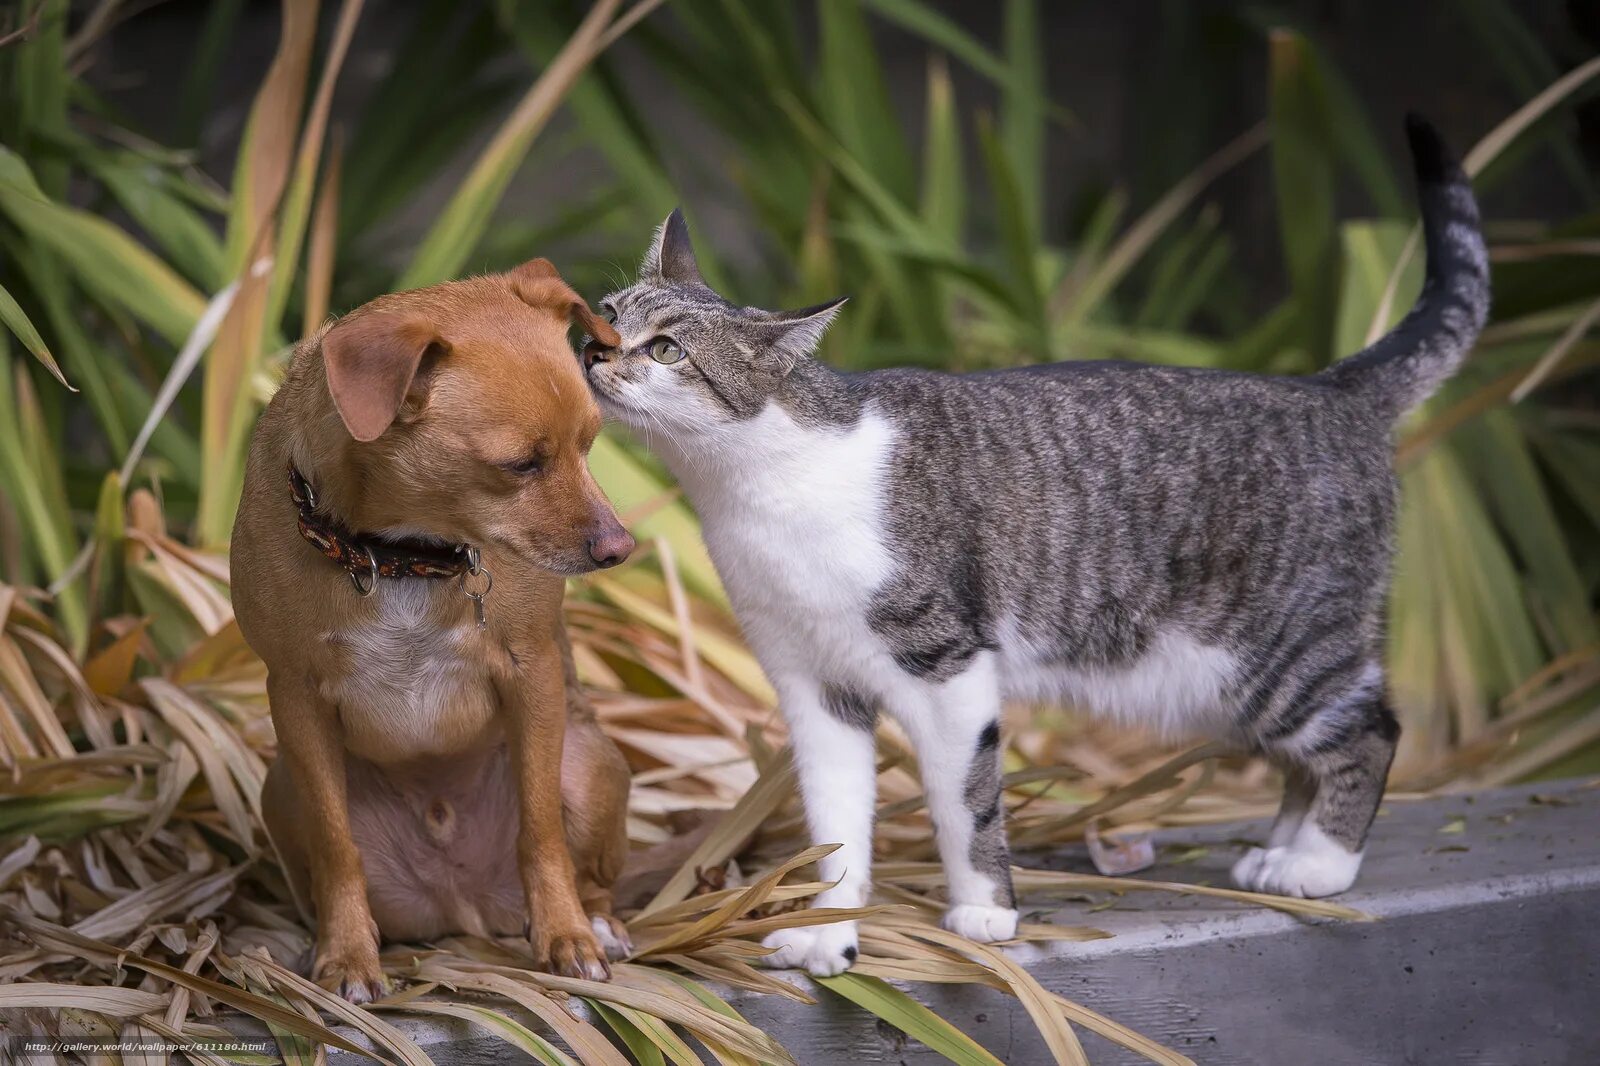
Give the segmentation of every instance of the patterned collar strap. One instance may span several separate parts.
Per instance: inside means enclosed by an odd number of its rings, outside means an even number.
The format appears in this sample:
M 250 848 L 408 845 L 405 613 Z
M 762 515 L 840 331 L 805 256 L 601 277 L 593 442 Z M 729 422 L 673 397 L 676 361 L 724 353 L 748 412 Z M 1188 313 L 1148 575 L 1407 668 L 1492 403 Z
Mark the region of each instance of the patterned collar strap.
M 337 563 L 348 572 L 358 591 L 367 596 L 375 586 L 377 577 L 411 577 L 440 579 L 458 577 L 472 569 L 474 553 L 465 544 L 443 545 L 413 538 L 383 539 L 351 531 L 334 517 L 318 512 L 315 491 L 303 475 L 291 464 L 288 470 L 290 494 L 298 513 L 298 527 L 302 536 L 323 555 Z

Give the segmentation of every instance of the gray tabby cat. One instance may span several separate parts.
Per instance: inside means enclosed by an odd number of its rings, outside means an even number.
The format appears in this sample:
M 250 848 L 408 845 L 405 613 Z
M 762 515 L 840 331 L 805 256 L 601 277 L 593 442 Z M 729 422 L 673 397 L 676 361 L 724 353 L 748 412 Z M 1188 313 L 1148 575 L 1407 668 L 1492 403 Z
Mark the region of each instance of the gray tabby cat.
M 660 227 L 636 284 L 602 301 L 624 342 L 616 349 L 585 348 L 588 377 L 604 411 L 638 431 L 677 477 L 694 506 L 747 638 L 777 690 L 789 726 L 812 837 L 843 845 L 822 863 L 821 906 L 858 907 L 869 893 L 875 774 L 872 729 L 880 707 L 900 722 L 915 745 L 948 884 L 947 928 L 986 942 L 1014 936 L 1017 919 L 1001 805 L 999 724 L 1002 698 L 1058 699 L 1166 733 L 1231 738 L 1284 768 L 1287 790 L 1267 847 L 1253 850 L 1233 868 L 1236 882 L 1251 889 L 1315 898 L 1352 885 L 1397 741 L 1398 724 L 1386 701 L 1381 647 L 1397 504 L 1391 457 L 1394 423 L 1451 375 L 1475 340 L 1490 306 L 1486 259 L 1470 185 L 1426 122 L 1408 120 L 1426 238 L 1427 280 L 1417 305 L 1396 329 L 1366 350 L 1310 377 L 1286 378 L 1118 363 L 1067 363 L 959 376 L 908 369 L 841 375 L 811 356 L 843 300 L 787 314 L 733 306 L 703 284 L 680 212 Z M 854 922 L 775 933 L 770 962 L 832 975 L 856 955 Z

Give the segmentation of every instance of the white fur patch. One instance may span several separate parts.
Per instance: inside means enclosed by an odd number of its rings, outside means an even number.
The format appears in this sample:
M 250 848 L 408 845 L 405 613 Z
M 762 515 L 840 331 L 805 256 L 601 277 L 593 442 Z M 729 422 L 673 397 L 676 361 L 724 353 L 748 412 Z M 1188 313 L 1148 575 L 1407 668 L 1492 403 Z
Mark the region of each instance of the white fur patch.
M 969 904 L 952 906 L 941 919 L 941 926 L 970 940 L 987 943 L 1009 940 L 1015 936 L 1018 922 L 1018 913 L 1015 909 Z
M 846 683 L 897 673 L 887 650 L 865 621 L 871 595 L 890 575 L 894 566 L 883 535 L 884 477 L 894 441 L 893 425 L 870 408 L 849 428 L 804 426 L 777 405 L 770 405 L 759 416 L 710 431 L 702 453 L 691 435 L 661 452 L 701 515 L 707 544 L 753 648 L 770 675 L 796 674 Z
M 605 918 L 595 915 L 591 920 L 591 926 L 608 960 L 617 961 L 625 958 L 632 954 L 633 946 L 625 931 L 621 937 L 613 928 L 612 923 Z
M 833 976 L 846 970 L 853 963 L 858 944 L 857 922 L 850 921 L 780 930 L 769 935 L 763 941 L 764 946 L 775 950 L 760 960 L 763 965 L 772 968 L 801 968 L 816 976 Z
M 337 703 L 352 752 L 364 755 L 363 736 L 379 741 L 383 751 L 404 750 L 417 755 L 441 754 L 439 721 L 442 717 L 478 719 L 486 725 L 493 713 L 494 699 L 487 682 L 461 652 L 461 644 L 477 634 L 470 624 L 442 629 L 432 618 L 428 607 L 437 583 L 419 581 L 381 582 L 375 595 L 379 610 L 375 621 L 324 636 L 345 646 L 349 667 L 338 682 L 329 686 L 328 697 Z
M 1232 875 L 1237 886 L 1253 891 L 1304 898 L 1318 898 L 1343 892 L 1354 883 L 1362 861 L 1362 853 L 1349 851 L 1328 836 L 1308 818 L 1301 823 L 1292 841 L 1284 846 L 1251 849 L 1233 868 Z
M 1144 655 L 1138 661 L 1119 668 L 1065 668 L 1042 661 L 1042 656 L 1009 624 L 1002 627 L 1000 647 L 1002 681 L 1008 695 L 1035 700 L 1063 699 L 1092 713 L 1116 719 L 1122 724 L 1144 726 L 1174 739 L 1198 733 L 1218 734 L 1231 725 L 1231 713 L 1223 697 L 1237 675 L 1238 663 L 1227 651 L 1198 642 L 1183 631 L 1170 629 L 1159 632 Z

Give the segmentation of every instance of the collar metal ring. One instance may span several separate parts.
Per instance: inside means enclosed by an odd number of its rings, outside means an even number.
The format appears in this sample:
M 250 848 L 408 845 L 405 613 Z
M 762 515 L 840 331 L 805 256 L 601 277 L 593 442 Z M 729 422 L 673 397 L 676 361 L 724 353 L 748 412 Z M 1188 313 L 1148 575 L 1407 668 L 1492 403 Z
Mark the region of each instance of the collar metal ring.
M 482 566 L 473 566 L 459 575 L 458 586 L 463 593 L 470 598 L 480 601 L 486 597 L 492 589 L 494 581 L 492 573 Z M 467 580 L 469 576 L 480 576 L 486 581 L 482 591 L 475 592 L 468 589 Z
M 369 573 L 365 587 L 356 571 L 349 571 L 350 579 L 358 594 L 364 598 L 369 597 L 376 591 L 379 579 L 379 566 L 370 545 L 364 545 L 364 550 L 367 557 Z

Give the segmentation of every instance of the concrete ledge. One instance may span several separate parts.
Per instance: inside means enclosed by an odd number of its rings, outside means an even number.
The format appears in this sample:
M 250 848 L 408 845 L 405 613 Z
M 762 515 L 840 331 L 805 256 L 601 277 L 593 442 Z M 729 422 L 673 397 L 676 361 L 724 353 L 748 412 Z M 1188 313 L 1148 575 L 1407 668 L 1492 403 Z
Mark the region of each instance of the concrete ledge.
M 1412 802 L 1388 801 L 1376 825 L 1361 879 L 1340 901 L 1383 919 L 1375 924 L 1307 920 L 1197 897 L 1131 892 L 1100 911 L 1077 902 L 1032 917 L 1103 928 L 1113 939 L 1016 950 L 1015 955 L 1048 986 L 1210 1066 L 1362 1066 L 1455 1063 L 1489 1066 L 1549 1066 L 1600 1062 L 1600 788 L 1571 782 Z M 749 1020 L 777 1037 L 803 1064 L 870 1063 L 920 1064 L 944 1061 L 836 996 L 817 989 L 818 1007 L 808 1008 L 773 997 L 734 993 L 728 998 Z M 1011 1065 L 1051 1062 L 1022 1007 L 1001 993 L 951 986 L 917 986 L 909 990 Z M 1161 865 L 1143 876 L 1187 883 L 1227 884 L 1227 870 L 1245 846 L 1265 836 L 1264 822 L 1164 834 L 1159 841 L 1168 856 L 1204 846 L 1191 861 Z M 530 1061 L 467 1025 L 406 1019 L 398 1024 L 442 1066 Z M 1143 1061 L 1087 1033 L 1082 1036 L 1095 1066 Z M 1081 848 L 1029 864 L 1090 871 Z M 329 1062 L 352 1063 L 356 1057 L 335 1054 Z

